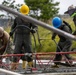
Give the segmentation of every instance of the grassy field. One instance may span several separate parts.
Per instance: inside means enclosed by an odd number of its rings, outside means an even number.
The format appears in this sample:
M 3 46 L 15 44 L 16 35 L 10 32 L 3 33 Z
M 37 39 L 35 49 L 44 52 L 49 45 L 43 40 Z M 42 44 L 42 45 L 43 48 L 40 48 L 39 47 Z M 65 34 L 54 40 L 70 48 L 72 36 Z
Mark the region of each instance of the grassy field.
M 39 38 L 41 45 L 41 47 L 38 40 L 38 36 L 36 32 L 35 35 L 36 41 L 36 45 L 35 47 L 35 42 L 33 36 L 32 37 L 32 41 L 33 51 L 40 52 L 52 52 L 56 50 L 56 46 L 55 42 L 51 39 L 52 33 L 53 32 L 45 29 L 46 28 L 38 27 Z M 73 19 L 62 19 L 68 22 L 72 28 L 72 29 L 74 33 L 75 28 L 74 24 L 72 20 Z M 10 26 L 6 26 L 8 27 L 5 27 L 5 29 L 9 34 L 10 30 Z M 74 40 L 72 46 L 74 49 L 76 46 L 76 42 Z M 59 38 L 58 35 L 55 39 L 57 43 L 59 39 Z M 50 21 L 50 26 L 51 24 L 51 19 Z

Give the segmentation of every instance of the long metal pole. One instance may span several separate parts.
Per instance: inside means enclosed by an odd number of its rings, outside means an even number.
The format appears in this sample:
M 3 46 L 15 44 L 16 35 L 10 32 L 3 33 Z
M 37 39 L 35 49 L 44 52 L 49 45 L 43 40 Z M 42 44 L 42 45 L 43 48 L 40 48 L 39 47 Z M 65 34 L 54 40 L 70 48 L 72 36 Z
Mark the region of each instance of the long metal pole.
M 0 73 L 3 73 L 11 75 L 23 75 L 15 72 L 14 72 L 3 69 L 0 68 Z
M 7 7 L 0 4 L 0 9 L 2 9 L 8 12 L 18 16 L 25 20 L 25 19 L 28 20 L 33 23 L 38 24 L 36 25 L 41 26 L 51 31 L 52 29 L 52 31 L 65 37 L 73 40 L 76 40 L 76 37 L 71 34 L 68 33 L 61 30 L 57 29 L 52 26 L 50 26 L 50 25 L 43 22 L 37 20 L 29 16 L 25 16 L 20 13 L 13 10 Z

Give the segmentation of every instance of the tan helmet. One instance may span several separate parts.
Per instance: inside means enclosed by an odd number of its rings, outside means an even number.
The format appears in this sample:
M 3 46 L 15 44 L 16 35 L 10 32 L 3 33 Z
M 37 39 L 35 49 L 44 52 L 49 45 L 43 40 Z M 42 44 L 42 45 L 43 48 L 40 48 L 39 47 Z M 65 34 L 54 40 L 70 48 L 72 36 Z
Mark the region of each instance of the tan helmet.
M 0 28 L 0 37 L 2 37 L 4 32 L 4 30 L 1 26 Z
M 76 8 L 72 5 L 68 7 L 68 10 Z
M 27 15 L 29 12 L 29 7 L 27 5 L 23 4 L 20 9 L 20 12 L 25 15 Z

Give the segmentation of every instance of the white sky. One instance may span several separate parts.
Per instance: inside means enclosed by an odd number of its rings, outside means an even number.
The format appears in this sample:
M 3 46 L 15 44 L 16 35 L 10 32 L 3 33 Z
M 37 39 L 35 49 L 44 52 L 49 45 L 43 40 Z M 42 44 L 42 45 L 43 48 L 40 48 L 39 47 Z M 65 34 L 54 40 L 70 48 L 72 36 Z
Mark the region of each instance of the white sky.
M 60 14 L 64 14 L 65 11 L 67 11 L 68 7 L 73 4 L 75 7 L 76 5 L 76 0 L 53 0 L 56 1 L 60 2 L 59 6 L 58 7 L 60 8 L 59 12 Z
M 76 5 L 76 0 L 54 0 L 56 3 L 56 1 L 60 2 L 59 7 L 58 5 L 59 9 L 60 7 L 59 14 L 64 14 L 65 11 L 67 11 L 68 7 L 73 4 L 75 7 Z M 17 4 L 20 3 L 18 4 L 23 4 L 24 2 L 24 0 L 15 0 Z M 0 4 L 2 1 L 4 0 L 0 0 Z
M 19 3 L 20 4 L 24 3 L 24 0 L 15 0 L 17 5 Z M 0 3 L 4 1 L 5 0 L 0 0 Z

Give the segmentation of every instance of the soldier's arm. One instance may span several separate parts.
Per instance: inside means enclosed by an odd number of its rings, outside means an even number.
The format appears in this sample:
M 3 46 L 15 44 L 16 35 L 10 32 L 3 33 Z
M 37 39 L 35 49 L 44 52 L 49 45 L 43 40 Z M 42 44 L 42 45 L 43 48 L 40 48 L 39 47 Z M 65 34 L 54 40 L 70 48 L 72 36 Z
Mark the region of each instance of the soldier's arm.
M 51 39 L 54 40 L 57 34 L 55 32 L 54 34 L 53 32 L 52 37 Z
M 13 25 L 11 27 L 11 31 L 15 28 L 17 24 L 16 25 L 16 20 L 15 18 Z

